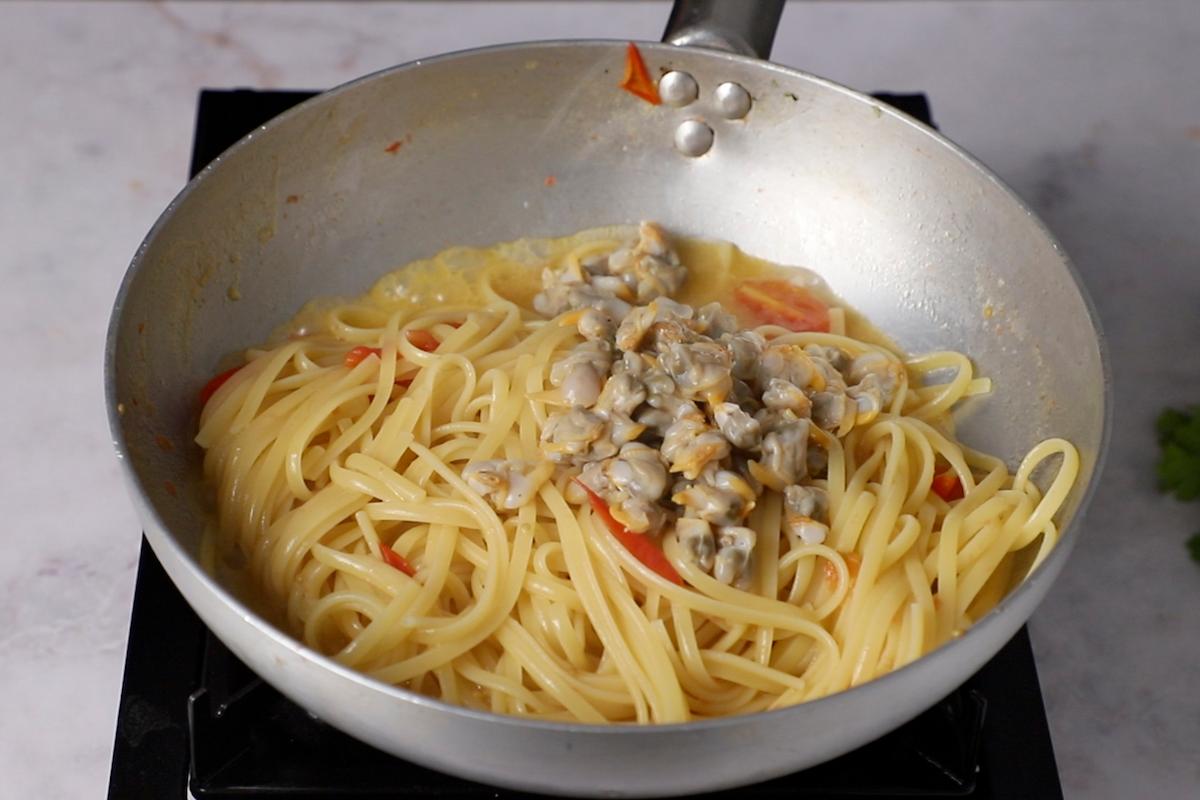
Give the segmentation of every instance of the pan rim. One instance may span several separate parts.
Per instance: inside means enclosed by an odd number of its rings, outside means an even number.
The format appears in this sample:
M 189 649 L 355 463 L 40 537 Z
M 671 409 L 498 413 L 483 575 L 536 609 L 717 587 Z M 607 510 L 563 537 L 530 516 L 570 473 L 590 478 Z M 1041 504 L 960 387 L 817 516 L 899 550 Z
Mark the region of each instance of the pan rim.
M 147 495 L 132 463 L 118 411 L 116 351 L 126 299 L 144 266 L 147 252 L 176 210 L 208 176 L 258 136 L 365 83 L 424 66 L 500 53 L 588 47 L 624 50 L 629 40 L 605 39 L 560 39 L 512 43 L 465 49 L 414 60 L 374 71 L 308 98 L 246 134 L 193 176 L 165 207 L 138 246 L 118 288 L 105 336 L 103 375 L 108 426 L 122 475 L 145 524 L 145 534 L 157 556 L 166 563 L 161 547 L 168 548 L 199 588 L 217 597 L 240 621 L 300 658 L 360 687 L 398 700 L 479 723 L 578 735 L 650 735 L 719 730 L 778 715 L 799 714 L 817 704 L 830 704 L 865 690 L 880 691 L 930 664 L 1004 622 L 1004 612 L 1054 570 L 1053 580 L 1081 534 L 1082 520 L 1094 496 L 1107 459 L 1113 423 L 1113 384 L 1109 351 L 1097 309 L 1072 260 L 1050 230 L 1017 193 L 974 156 L 941 133 L 869 95 L 802 70 L 733 53 L 644 41 L 634 42 L 646 52 L 663 53 L 686 51 L 690 56 L 743 64 L 836 92 L 918 130 L 938 146 L 945 148 L 995 186 L 1031 220 L 1036 231 L 1053 247 L 1084 304 L 1095 338 L 1102 375 L 1102 423 L 1092 471 L 1073 515 L 1049 557 L 985 615 L 962 634 L 905 665 L 872 680 L 835 693 L 779 709 L 680 723 L 607 723 L 555 722 L 471 709 L 388 684 L 339 663 L 304 644 L 256 613 L 212 577 L 174 540 L 167 525 Z

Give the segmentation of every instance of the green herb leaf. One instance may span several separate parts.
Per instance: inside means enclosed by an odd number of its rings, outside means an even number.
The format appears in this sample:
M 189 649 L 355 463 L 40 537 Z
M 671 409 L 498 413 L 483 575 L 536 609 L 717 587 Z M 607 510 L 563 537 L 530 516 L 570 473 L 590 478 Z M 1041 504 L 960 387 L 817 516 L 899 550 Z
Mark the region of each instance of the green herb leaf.
M 1189 415 L 1176 409 L 1168 408 L 1162 411 L 1156 422 L 1156 428 L 1159 443 L 1165 443 L 1172 440 L 1179 428 L 1186 426 L 1189 421 Z
M 1175 494 L 1178 499 L 1186 501 L 1200 499 L 1200 406 L 1194 406 L 1186 410 L 1165 409 L 1157 420 L 1156 429 L 1162 450 L 1157 468 L 1157 473 L 1161 490 Z
M 1158 466 L 1158 476 L 1162 489 L 1167 492 L 1173 492 L 1178 500 L 1189 501 L 1200 497 L 1200 455 L 1191 454 L 1175 443 L 1169 443 L 1163 447 Z
M 1177 499 L 1185 501 L 1200 499 L 1200 406 L 1192 406 L 1185 410 L 1167 408 L 1161 413 L 1156 421 L 1156 431 L 1161 450 L 1157 471 L 1160 489 L 1165 492 L 1173 493 Z M 1200 563 L 1200 532 L 1187 539 L 1186 546 L 1193 560 Z
M 1194 561 L 1200 562 L 1200 533 L 1197 533 L 1188 539 L 1186 544 L 1191 556 Z

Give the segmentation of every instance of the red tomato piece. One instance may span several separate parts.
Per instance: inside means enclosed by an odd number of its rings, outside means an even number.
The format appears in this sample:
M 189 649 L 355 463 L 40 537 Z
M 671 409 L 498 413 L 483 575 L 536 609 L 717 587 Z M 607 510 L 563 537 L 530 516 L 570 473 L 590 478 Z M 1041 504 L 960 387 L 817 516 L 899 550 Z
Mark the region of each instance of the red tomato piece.
M 402 572 L 410 577 L 415 577 L 416 572 L 412 565 L 401 555 L 385 544 L 380 543 L 380 548 L 383 559 L 388 565 Z
M 604 499 L 579 480 L 574 480 L 587 493 L 591 506 L 617 540 L 637 559 L 653 571 L 669 581 L 682 586 L 684 581 L 671 564 L 661 549 L 649 537 L 629 530 L 614 517 Z
M 964 488 L 957 474 L 951 470 L 934 476 L 931 486 L 932 491 L 948 503 L 964 497 Z
M 419 349 L 428 352 L 432 352 L 438 349 L 440 342 L 430 331 L 423 329 L 409 330 L 406 335 L 409 342 Z
M 648 70 L 637 46 L 630 42 L 627 47 L 625 65 L 623 77 L 619 87 L 654 105 L 660 104 L 661 100 L 655 83 L 651 78 Z
M 234 367 L 218 374 L 208 381 L 198 394 L 201 407 L 205 406 L 218 389 L 228 381 L 242 367 Z
M 784 280 L 765 279 L 745 281 L 734 290 L 735 300 L 747 310 L 761 324 L 779 325 L 795 332 L 815 331 L 827 333 L 830 329 L 829 308 L 808 290 Z
M 363 346 L 356 346 L 347 352 L 344 361 L 344 365 L 349 368 L 355 367 L 372 354 L 380 358 L 382 352 L 380 348 L 374 348 Z

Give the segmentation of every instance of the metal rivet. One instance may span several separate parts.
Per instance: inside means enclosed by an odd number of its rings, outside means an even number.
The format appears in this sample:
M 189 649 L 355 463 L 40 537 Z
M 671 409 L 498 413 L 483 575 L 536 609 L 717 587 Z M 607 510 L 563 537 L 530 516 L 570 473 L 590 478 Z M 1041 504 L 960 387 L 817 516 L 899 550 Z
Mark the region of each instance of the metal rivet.
M 752 102 L 749 92 L 739 84 L 731 82 L 726 82 L 719 85 L 714 92 L 715 103 L 720 113 L 727 119 L 740 119 L 746 116 L 750 111 Z
M 689 73 L 678 71 L 670 71 L 662 76 L 658 86 L 660 95 L 663 101 L 669 105 L 677 107 L 686 106 L 697 99 L 699 90 L 698 84 Z
M 698 157 L 709 151 L 714 141 L 714 133 L 711 127 L 699 120 L 689 119 L 681 123 L 676 130 L 674 140 L 676 148 L 685 155 L 692 157 Z

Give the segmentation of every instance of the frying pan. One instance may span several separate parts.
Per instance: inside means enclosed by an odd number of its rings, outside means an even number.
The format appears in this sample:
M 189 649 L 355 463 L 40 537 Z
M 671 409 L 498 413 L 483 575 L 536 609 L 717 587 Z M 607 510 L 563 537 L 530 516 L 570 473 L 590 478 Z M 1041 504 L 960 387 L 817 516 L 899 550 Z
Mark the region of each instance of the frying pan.
M 652 105 L 618 88 L 627 44 L 607 41 L 542 42 L 485 48 L 413 62 L 373 74 L 311 99 L 250 134 L 197 176 L 166 209 L 136 253 L 116 300 L 106 349 L 106 393 L 113 440 L 149 541 L 175 584 L 210 629 L 265 680 L 327 722 L 385 751 L 444 771 L 498 785 L 547 793 L 612 796 L 685 794 L 749 783 L 810 766 L 859 746 L 906 721 L 958 686 L 1008 641 L 1047 592 L 1079 536 L 1078 515 L 1094 485 L 1109 426 L 1109 378 L 1096 318 L 1064 252 L 1030 210 L 986 168 L 941 136 L 868 96 L 765 60 L 783 2 L 680 2 L 673 11 L 664 42 L 639 45 L 652 74 L 681 71 L 696 83 L 676 75 L 662 88 L 676 104 Z M 448 246 L 567 234 L 587 227 L 652 218 L 678 233 L 733 241 L 755 256 L 817 269 L 840 295 L 912 353 L 946 346 L 969 353 L 997 390 L 961 409 L 959 438 L 1015 463 L 1032 444 L 1049 435 L 1067 437 L 1082 451 L 1082 475 L 1060 518 L 1066 533 L 1054 552 L 997 607 L 961 637 L 900 670 L 847 691 L 783 710 L 686 724 L 636 727 L 546 723 L 470 711 L 376 682 L 313 652 L 255 615 L 199 567 L 196 555 L 207 512 L 195 445 L 195 395 L 225 356 L 264 339 L 312 297 L 361 294 L 382 273 Z

